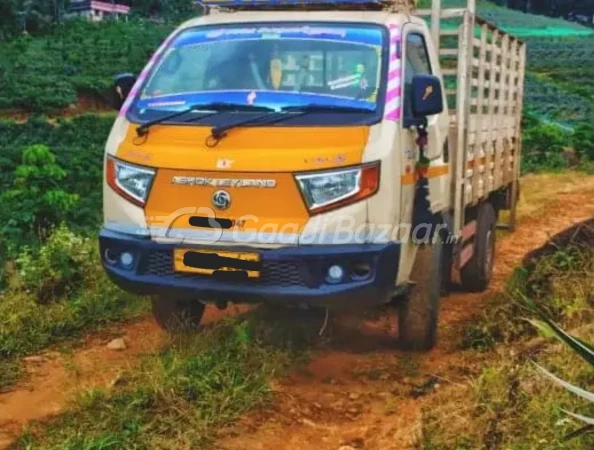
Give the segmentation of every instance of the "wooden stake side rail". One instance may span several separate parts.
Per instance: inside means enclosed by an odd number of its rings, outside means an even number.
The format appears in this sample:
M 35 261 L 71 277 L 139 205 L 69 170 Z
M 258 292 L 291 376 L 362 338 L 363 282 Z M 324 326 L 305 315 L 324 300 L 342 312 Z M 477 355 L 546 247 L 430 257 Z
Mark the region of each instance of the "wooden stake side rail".
M 465 223 L 464 211 L 466 207 L 477 203 L 502 187 L 512 186 L 512 195 L 514 199 L 519 175 L 521 140 L 521 121 L 523 98 L 526 49 L 523 42 L 498 29 L 493 25 L 477 17 L 475 0 L 468 0 L 468 8 L 445 9 L 441 7 L 441 0 L 433 0 L 432 10 L 417 10 L 417 15 L 431 18 L 431 32 L 442 61 L 442 73 L 448 87 L 446 92 L 451 110 L 450 141 L 452 150 L 454 213 L 454 229 L 459 232 Z M 513 228 L 515 220 L 514 204 L 509 225 Z M 455 76 L 455 88 L 451 87 Z

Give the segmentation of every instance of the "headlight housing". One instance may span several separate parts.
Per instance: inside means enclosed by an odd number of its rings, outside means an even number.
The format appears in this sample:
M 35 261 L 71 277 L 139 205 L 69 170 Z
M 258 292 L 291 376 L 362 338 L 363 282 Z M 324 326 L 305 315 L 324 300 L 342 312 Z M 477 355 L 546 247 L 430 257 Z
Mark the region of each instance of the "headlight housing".
M 138 166 L 125 162 L 119 160 L 108 155 L 106 169 L 106 176 L 108 185 L 120 195 L 136 205 L 141 206 L 145 205 L 156 173 L 156 169 Z
M 312 214 L 316 214 L 347 205 L 359 201 L 376 193 L 379 187 L 380 164 L 377 162 L 360 166 L 346 168 L 337 170 L 299 174 L 295 176 L 309 210 Z

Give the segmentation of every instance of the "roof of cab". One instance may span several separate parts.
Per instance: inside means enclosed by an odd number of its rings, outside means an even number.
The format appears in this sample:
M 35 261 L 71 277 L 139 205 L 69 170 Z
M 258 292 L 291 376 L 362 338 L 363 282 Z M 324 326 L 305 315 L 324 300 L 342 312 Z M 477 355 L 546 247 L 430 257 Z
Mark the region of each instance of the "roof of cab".
M 280 9 L 277 11 L 254 11 L 218 12 L 192 19 L 182 24 L 180 28 L 185 28 L 203 25 L 241 23 L 268 22 L 345 22 L 370 23 L 385 24 L 390 16 L 403 16 L 402 21 L 407 16 L 404 14 L 397 14 L 386 11 L 346 11 L 342 10 L 330 11 L 289 11 Z

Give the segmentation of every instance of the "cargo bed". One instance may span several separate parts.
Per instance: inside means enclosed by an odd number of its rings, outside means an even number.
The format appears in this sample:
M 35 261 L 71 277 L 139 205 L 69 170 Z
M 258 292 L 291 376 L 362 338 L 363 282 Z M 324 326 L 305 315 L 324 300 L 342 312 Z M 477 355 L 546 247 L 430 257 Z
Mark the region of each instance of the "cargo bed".
M 521 138 L 521 123 L 526 55 L 526 47 L 523 42 L 476 16 L 476 0 L 468 0 L 467 8 L 442 9 L 440 0 L 433 0 L 432 8 L 428 10 L 418 10 L 415 14 L 430 20 L 433 40 L 439 49 L 443 75 L 450 108 L 451 123 L 449 137 L 453 163 L 452 185 L 454 204 L 454 230 L 457 234 L 465 224 L 465 210 L 503 188 L 509 188 L 511 205 L 508 227 L 514 229 L 520 162 Z

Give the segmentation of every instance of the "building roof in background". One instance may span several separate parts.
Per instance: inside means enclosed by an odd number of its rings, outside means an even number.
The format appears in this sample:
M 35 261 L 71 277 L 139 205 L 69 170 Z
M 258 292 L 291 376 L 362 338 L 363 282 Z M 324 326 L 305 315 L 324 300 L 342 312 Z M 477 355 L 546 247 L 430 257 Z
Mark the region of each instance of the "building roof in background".
M 83 11 L 91 9 L 96 10 L 112 13 L 128 14 L 130 10 L 130 7 L 126 5 L 115 3 L 107 2 L 96 0 L 74 0 L 71 4 L 69 10 L 72 12 Z

